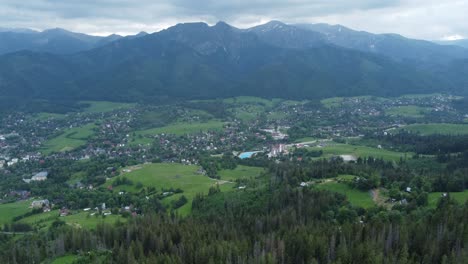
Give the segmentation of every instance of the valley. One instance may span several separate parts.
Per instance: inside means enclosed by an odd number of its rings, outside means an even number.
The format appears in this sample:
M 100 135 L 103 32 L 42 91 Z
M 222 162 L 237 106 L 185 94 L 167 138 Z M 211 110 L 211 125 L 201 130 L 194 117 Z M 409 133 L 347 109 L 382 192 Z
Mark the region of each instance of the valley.
M 270 161 L 316 162 L 322 160 L 344 160 L 344 164 L 365 161 L 370 158 L 392 163 L 396 166 L 417 159 L 434 160 L 436 155 L 419 154 L 414 150 L 403 151 L 385 142 L 374 139 L 375 135 L 391 135 L 403 132 L 418 135 L 465 135 L 464 119 L 467 113 L 457 111 L 451 103 L 458 99 L 449 95 L 434 94 L 425 96 L 406 96 L 393 98 L 360 97 L 327 99 L 318 104 L 312 101 L 271 100 L 253 97 L 242 97 L 213 101 L 200 100 L 166 105 L 124 104 L 104 102 L 83 102 L 86 106 L 83 110 L 58 115 L 49 113 L 32 114 L 22 113 L 3 117 L 1 131 L 2 191 L 4 196 L 2 210 L 18 210 L 24 212 L 10 214 L 16 217 L 31 211 L 27 209 L 32 198 L 49 199 L 53 205 L 49 214 L 58 215 L 58 209 L 68 208 L 76 220 L 67 220 L 69 216 L 62 218 L 68 223 L 75 223 L 92 228 L 97 222 L 97 214 L 103 214 L 102 210 L 83 212 L 85 208 L 97 208 L 103 203 L 113 207 L 109 210 L 119 215 L 125 212 L 142 214 L 145 202 L 136 200 L 160 199 L 162 207 L 168 207 L 183 216 L 190 214 L 192 200 L 196 195 L 206 193 L 212 188 L 219 188 L 223 192 L 239 192 L 265 182 L 271 173 L 262 168 Z M 319 188 L 345 194 L 353 204 L 367 208 L 374 205 L 369 191 L 361 193 L 346 183 L 325 181 Z M 107 192 L 104 199 L 89 198 L 79 201 L 58 196 L 45 188 L 49 183 L 79 193 Z M 21 180 L 40 171 L 48 171 L 47 180 L 25 185 Z M 235 156 L 244 151 L 253 151 L 253 155 L 240 160 Z M 23 222 L 36 223 L 35 218 L 27 216 Z M 116 215 L 112 214 L 102 221 L 114 221 Z M 434 204 L 439 191 L 428 199 Z M 115 198 L 125 203 L 118 209 Z M 18 198 L 17 193 L 28 192 L 27 196 Z M 69 170 L 58 169 L 68 163 Z M 416 114 L 414 109 L 424 109 Z M 12 220 L 4 220 L 4 225 Z

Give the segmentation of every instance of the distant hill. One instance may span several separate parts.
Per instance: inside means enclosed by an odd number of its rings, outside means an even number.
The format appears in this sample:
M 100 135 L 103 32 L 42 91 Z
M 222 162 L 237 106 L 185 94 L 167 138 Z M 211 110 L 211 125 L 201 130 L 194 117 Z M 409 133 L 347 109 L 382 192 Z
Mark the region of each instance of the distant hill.
M 56 54 L 71 54 L 96 48 L 108 44 L 113 41 L 123 38 L 122 36 L 114 34 L 106 37 L 95 36 L 72 32 L 60 28 L 46 30 L 41 32 L 27 29 L 16 29 L 0 28 L 0 55 L 10 53 L 21 51 L 27 51 L 44 52 Z M 143 32 L 134 36 L 128 36 L 128 38 L 132 38 L 144 36 L 146 33 Z
M 323 34 L 316 32 L 285 24 L 281 22 L 277 21 L 271 21 L 271 22 L 245 30 L 245 32 L 251 32 L 255 34 L 263 41 L 272 45 L 285 48 L 291 48 L 300 49 L 307 48 L 316 47 L 328 44 L 326 38 Z
M 461 47 L 466 48 L 468 49 L 468 39 L 460 39 L 460 40 L 442 41 L 436 41 L 437 44 L 444 45 L 448 45 L 457 46 Z
M 421 62 L 442 63 L 446 63 L 453 59 L 468 58 L 468 50 L 460 47 L 443 46 L 429 41 L 410 39 L 397 34 L 374 34 L 362 31 L 356 31 L 345 27 L 341 25 L 315 24 L 297 24 L 296 27 L 309 30 L 323 34 L 326 40 L 330 43 L 339 46 L 371 53 L 384 55 L 400 61 L 409 60 Z
M 215 98 L 242 95 L 299 99 L 309 99 L 338 96 L 374 95 L 385 96 L 395 96 L 407 93 L 453 92 L 467 95 L 467 79 L 463 72 L 466 61 L 462 48 L 456 48 L 385 35 L 381 40 L 400 43 L 399 49 L 390 49 L 391 44 L 379 45 L 379 52 L 364 51 L 365 44 L 345 47 L 323 32 L 287 25 L 275 21 L 268 24 L 245 30 L 238 29 L 223 22 L 210 26 L 204 23 L 192 23 L 180 24 L 157 33 L 149 34 L 143 33 L 136 37 L 109 36 L 107 44 L 105 38 L 93 39 L 85 35 L 70 35 L 76 42 L 98 45 L 94 48 L 71 54 L 55 53 L 40 53 L 36 51 L 21 51 L 0 56 L 0 99 L 35 100 L 75 101 L 81 100 L 153 101 L 162 98 L 190 99 L 197 98 Z M 409 53 L 419 45 L 427 46 L 420 58 Z M 454 57 L 437 59 L 432 63 L 425 61 L 432 56 L 446 56 L 440 54 L 447 54 Z M 69 33 L 57 30 L 47 34 L 69 35 Z M 350 40 L 364 38 L 349 36 Z M 428 55 L 434 49 L 434 55 Z M 395 54 L 400 49 L 402 54 Z

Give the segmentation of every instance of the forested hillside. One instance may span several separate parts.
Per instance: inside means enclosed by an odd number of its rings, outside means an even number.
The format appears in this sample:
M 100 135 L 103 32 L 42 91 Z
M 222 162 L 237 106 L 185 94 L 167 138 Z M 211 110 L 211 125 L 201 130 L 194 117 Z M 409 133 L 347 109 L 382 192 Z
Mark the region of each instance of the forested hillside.
M 402 54 L 398 59 L 385 53 L 369 52 L 360 48 L 352 49 L 346 45 L 338 46 L 323 37 L 321 33 L 273 22 L 248 30 L 240 30 L 221 22 L 211 27 L 203 23 L 180 24 L 160 32 L 136 38 L 125 38 L 112 41 L 106 45 L 74 54 L 64 55 L 26 51 L 7 54 L 0 57 L 0 91 L 4 101 L 24 99 L 37 100 L 79 100 L 148 101 L 166 97 L 183 99 L 206 98 L 215 98 L 244 95 L 298 99 L 308 99 L 338 96 L 373 95 L 382 96 L 396 96 L 407 93 L 447 92 L 465 95 L 467 81 L 463 72 L 464 50 L 422 42 L 428 49 L 417 49 L 417 42 L 400 38 L 399 50 L 411 55 L 416 48 L 420 53 L 420 60 Z M 440 59 L 427 60 L 428 54 Z M 392 46 L 391 41 L 383 40 L 387 45 Z

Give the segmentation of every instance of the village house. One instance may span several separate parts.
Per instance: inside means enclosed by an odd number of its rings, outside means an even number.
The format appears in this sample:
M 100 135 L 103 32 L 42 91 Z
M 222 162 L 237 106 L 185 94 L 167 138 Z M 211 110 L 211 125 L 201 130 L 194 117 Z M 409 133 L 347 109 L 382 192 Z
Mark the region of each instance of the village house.
M 32 181 L 43 181 L 47 180 L 48 174 L 48 172 L 41 172 L 36 174 L 30 179 L 23 179 L 24 182 L 29 183 Z
M 43 200 L 34 200 L 31 204 L 31 208 L 35 209 L 42 208 L 47 207 L 45 208 L 50 208 L 50 204 L 49 200 L 45 199 Z
M 42 181 L 47 180 L 48 174 L 48 172 L 44 172 L 46 171 L 42 172 L 41 172 L 34 175 L 31 179 L 31 181 Z
M 62 217 L 69 215 L 69 210 L 67 208 L 63 207 L 64 208 L 60 209 L 59 215 Z

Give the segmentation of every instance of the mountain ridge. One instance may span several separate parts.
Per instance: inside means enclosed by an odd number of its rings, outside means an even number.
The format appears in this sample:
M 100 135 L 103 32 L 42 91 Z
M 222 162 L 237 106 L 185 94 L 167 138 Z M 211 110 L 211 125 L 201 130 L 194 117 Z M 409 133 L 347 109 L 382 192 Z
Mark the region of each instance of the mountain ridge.
M 237 29 L 221 21 L 212 27 L 205 23 L 183 23 L 152 34 L 143 34 L 139 37 L 118 37 L 98 47 L 71 54 L 56 54 L 21 51 L 0 56 L 0 93 L 10 97 L 49 100 L 106 100 L 149 101 L 164 97 L 186 99 L 215 98 L 245 95 L 299 99 L 314 99 L 336 96 L 374 95 L 381 96 L 396 96 L 407 93 L 431 93 L 435 92 L 466 93 L 466 80 L 456 68 L 466 63 L 462 56 L 449 62 L 438 61 L 425 67 L 419 67 L 424 61 L 414 61 L 410 59 L 397 59 L 384 54 L 348 48 L 329 42 L 318 33 L 288 25 L 276 21 L 248 30 Z

